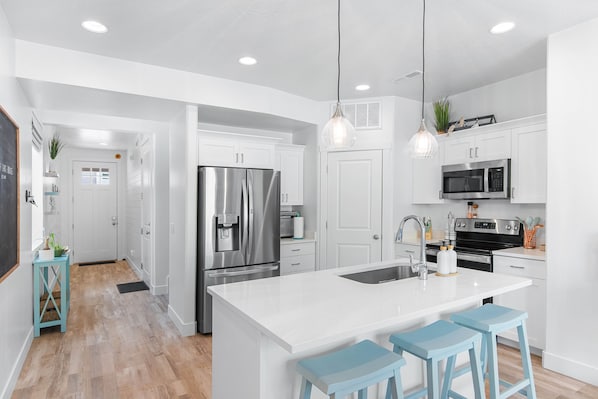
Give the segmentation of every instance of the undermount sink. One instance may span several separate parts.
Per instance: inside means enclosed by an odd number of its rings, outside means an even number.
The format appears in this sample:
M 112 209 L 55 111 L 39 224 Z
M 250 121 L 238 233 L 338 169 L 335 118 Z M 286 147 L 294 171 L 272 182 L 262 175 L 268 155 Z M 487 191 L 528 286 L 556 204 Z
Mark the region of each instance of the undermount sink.
M 400 264 L 380 269 L 370 270 L 351 274 L 339 275 L 341 277 L 367 284 L 378 284 L 414 277 L 418 276 L 418 272 L 413 272 L 408 264 Z

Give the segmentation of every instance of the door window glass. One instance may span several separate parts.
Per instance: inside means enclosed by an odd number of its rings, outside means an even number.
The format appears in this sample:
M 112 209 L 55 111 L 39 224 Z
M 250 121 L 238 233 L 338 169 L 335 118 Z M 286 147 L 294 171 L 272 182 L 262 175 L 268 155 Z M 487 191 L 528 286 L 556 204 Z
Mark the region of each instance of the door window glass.
M 81 185 L 110 185 L 110 172 L 108 168 L 85 167 L 81 169 Z

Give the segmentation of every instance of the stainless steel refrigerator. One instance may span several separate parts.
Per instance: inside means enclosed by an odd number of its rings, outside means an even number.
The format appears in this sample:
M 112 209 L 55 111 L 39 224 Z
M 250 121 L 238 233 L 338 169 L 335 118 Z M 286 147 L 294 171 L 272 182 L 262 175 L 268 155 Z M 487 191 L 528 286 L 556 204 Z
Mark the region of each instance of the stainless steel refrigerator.
M 210 333 L 212 329 L 212 298 L 207 292 L 208 286 L 275 276 L 280 276 L 279 262 L 280 258 L 280 172 L 271 170 L 251 169 L 199 166 L 198 171 L 198 221 L 197 264 L 197 301 L 196 310 L 198 331 L 202 333 Z

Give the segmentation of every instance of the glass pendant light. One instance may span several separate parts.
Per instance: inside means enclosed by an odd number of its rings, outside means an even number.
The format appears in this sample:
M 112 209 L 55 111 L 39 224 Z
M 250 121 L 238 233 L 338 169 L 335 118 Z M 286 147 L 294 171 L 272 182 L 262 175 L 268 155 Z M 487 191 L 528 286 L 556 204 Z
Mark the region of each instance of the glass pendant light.
M 435 156 L 438 150 L 438 143 L 434 136 L 427 130 L 424 117 L 425 83 L 425 15 L 426 11 L 425 0 L 423 0 L 423 10 L 422 33 L 422 90 L 421 113 L 421 123 L 419 129 L 409 141 L 409 149 L 412 158 L 430 158 Z
M 337 64 L 337 101 L 335 110 L 331 118 L 324 127 L 322 133 L 322 139 L 324 144 L 330 148 L 347 148 L 353 146 L 356 140 L 356 132 L 350 121 L 344 117 L 340 101 L 340 53 L 341 49 L 340 36 L 340 0 L 337 1 L 337 21 L 338 41 Z

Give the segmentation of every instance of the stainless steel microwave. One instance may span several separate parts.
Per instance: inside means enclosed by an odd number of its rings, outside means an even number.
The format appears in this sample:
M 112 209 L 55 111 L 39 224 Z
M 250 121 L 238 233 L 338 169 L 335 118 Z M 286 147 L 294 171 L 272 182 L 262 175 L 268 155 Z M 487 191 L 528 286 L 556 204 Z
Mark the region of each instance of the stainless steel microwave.
M 510 197 L 510 158 L 501 160 L 442 166 L 442 198 L 449 199 L 506 199 Z

